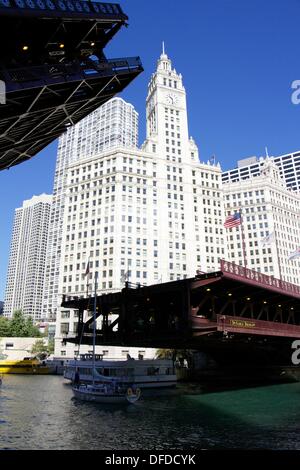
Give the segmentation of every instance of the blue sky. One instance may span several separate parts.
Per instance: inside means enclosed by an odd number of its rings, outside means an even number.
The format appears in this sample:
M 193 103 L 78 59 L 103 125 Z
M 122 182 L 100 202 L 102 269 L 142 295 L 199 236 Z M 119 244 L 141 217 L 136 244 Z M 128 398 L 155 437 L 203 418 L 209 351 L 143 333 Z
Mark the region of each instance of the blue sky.
M 238 159 L 253 155 L 262 156 L 266 145 L 270 155 L 279 155 L 300 149 L 299 129 L 300 117 L 300 107 L 291 103 L 291 83 L 300 78 L 299 50 L 299 33 L 300 0 L 151 0 L 120 0 L 121 7 L 129 17 L 129 27 L 119 32 L 105 50 L 108 58 L 140 55 L 145 71 L 120 95 L 134 105 L 140 116 L 140 143 L 145 138 L 145 101 L 149 77 L 155 69 L 157 60 L 161 52 L 161 44 L 164 39 L 167 53 L 177 71 L 182 73 L 187 95 L 190 133 L 199 146 L 201 160 L 207 161 L 214 153 L 224 169 L 234 167 Z M 30 161 L 0 173 L 0 301 L 4 298 L 7 264 L 14 209 L 21 206 L 23 200 L 44 192 L 51 193 L 54 173 L 57 143 L 53 143 Z

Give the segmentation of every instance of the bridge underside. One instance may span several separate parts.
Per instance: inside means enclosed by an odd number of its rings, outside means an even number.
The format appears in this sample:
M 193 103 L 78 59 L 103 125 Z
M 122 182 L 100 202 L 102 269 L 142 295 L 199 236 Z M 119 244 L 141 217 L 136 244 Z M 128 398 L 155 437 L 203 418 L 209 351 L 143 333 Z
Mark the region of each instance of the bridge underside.
M 256 352 L 267 351 L 272 355 L 277 353 L 283 358 L 283 350 L 290 354 L 292 339 L 300 338 L 300 289 L 296 286 L 286 284 L 263 285 L 260 277 L 256 280 L 250 271 L 249 278 L 236 277 L 225 271 L 199 275 L 194 278 L 132 289 L 128 284 L 121 292 L 96 297 L 96 317 L 99 317 L 96 344 L 101 345 L 110 345 L 180 349 L 185 348 L 196 349 L 208 352 L 212 355 L 221 351 L 225 355 L 236 355 L 243 350 L 253 358 Z M 66 337 L 65 341 L 84 344 L 92 344 L 93 308 L 94 299 L 72 299 L 66 297 L 61 307 L 79 310 L 79 325 L 77 337 Z M 87 319 L 82 321 L 88 310 Z
M 29 159 L 63 133 L 69 125 L 74 124 L 125 88 L 143 69 L 139 57 L 106 60 L 103 50 L 107 44 L 125 23 L 128 18 L 117 4 L 103 4 L 85 1 L 27 0 L 4 0 L 0 6 L 0 101 L 0 162 L 0 170 L 5 169 Z

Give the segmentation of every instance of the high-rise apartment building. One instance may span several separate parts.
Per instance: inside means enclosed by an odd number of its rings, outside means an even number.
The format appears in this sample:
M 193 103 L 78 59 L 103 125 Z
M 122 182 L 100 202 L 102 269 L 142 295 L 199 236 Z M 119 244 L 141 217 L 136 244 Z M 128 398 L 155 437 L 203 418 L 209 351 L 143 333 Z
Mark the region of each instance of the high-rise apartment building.
M 219 270 L 219 260 L 226 257 L 223 222 L 224 214 L 220 166 L 200 163 L 197 146 L 189 136 L 185 89 L 182 82 L 182 76 L 175 71 L 168 56 L 163 52 L 158 61 L 157 68 L 150 80 L 146 105 L 147 125 L 146 140 L 141 149 L 119 147 L 91 155 L 70 164 L 66 181 L 66 196 L 61 246 L 62 246 L 59 289 L 60 294 L 86 295 L 87 289 L 92 295 L 92 284 L 95 272 L 99 273 L 98 294 L 122 289 L 125 280 L 146 285 L 194 276 L 197 271 Z M 75 333 L 77 326 L 76 312 L 62 309 L 58 315 L 56 341 L 56 355 L 72 355 L 72 345 L 63 346 L 61 340 L 69 333 Z M 85 273 L 88 261 L 90 270 L 88 282 Z
M 24 314 L 31 317 L 35 320 L 39 320 L 43 317 L 42 310 L 42 298 L 43 292 L 47 244 L 52 196 L 44 194 L 39 196 L 34 196 L 29 200 L 24 201 L 22 207 L 16 209 L 15 214 L 11 243 L 8 269 L 6 286 L 4 310 L 4 315 L 10 317 L 16 309 L 21 309 Z
M 287 188 L 286 184 L 280 175 L 280 171 L 273 159 L 265 159 L 258 175 L 249 178 L 223 184 L 224 197 L 226 216 L 242 210 L 242 226 L 226 229 L 228 253 L 228 260 L 282 280 L 295 284 L 300 284 L 300 258 L 289 259 L 290 255 L 300 248 L 300 193 Z
M 273 160 L 278 167 L 280 172 L 280 175 L 287 187 L 300 192 L 300 151 L 292 153 L 274 157 L 260 157 L 259 159 L 256 157 L 252 157 L 245 159 L 239 160 L 237 168 L 223 172 L 222 175 L 222 180 L 224 183 L 245 180 L 251 177 L 260 175 L 261 169 L 262 169 L 267 158 Z
M 61 255 L 63 214 L 64 214 L 67 169 L 70 164 L 92 156 L 111 148 L 117 147 L 136 148 L 138 144 L 138 114 L 132 105 L 117 97 L 107 102 L 74 126 L 69 128 L 59 139 L 53 193 L 53 202 L 51 214 L 48 250 L 45 277 L 45 286 L 43 304 L 43 314 L 45 318 L 52 319 L 56 317 L 58 305 L 59 288 L 58 284 Z

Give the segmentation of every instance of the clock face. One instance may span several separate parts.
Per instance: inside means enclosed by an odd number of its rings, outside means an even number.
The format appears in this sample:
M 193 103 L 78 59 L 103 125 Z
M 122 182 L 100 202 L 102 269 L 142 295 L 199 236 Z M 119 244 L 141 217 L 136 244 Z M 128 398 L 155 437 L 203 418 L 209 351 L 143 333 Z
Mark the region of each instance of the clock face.
M 177 95 L 173 93 L 168 93 L 170 94 L 167 94 L 166 98 L 166 102 L 169 104 L 177 104 L 178 102 L 178 97 Z

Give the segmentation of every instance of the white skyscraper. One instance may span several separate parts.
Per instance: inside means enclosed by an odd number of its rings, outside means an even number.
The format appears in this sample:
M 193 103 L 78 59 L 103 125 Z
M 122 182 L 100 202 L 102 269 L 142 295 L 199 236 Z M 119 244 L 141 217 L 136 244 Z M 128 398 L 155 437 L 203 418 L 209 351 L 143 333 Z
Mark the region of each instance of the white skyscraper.
M 16 209 L 13 228 L 10 251 L 5 297 L 4 315 L 10 317 L 16 309 L 21 309 L 24 314 L 31 317 L 35 320 L 42 318 L 42 299 L 46 258 L 46 254 L 50 215 L 52 196 L 44 194 L 39 196 L 33 196 L 32 199 L 24 201 L 22 207 Z
M 68 171 L 64 218 L 62 234 L 62 250 L 59 289 L 60 294 L 86 295 L 87 290 L 86 267 L 89 261 L 90 271 L 88 283 L 90 294 L 95 271 L 99 272 L 98 293 L 110 292 L 122 289 L 125 280 L 146 285 L 194 276 L 197 270 L 205 271 L 218 270 L 220 258 L 226 258 L 223 222 L 224 214 L 220 166 L 200 163 L 196 143 L 189 137 L 185 90 L 182 83 L 182 77 L 172 68 L 170 58 L 163 52 L 158 61 L 156 72 L 152 75 L 148 89 L 147 104 L 147 136 L 141 150 L 121 147 L 94 154 L 71 164 Z M 56 355 L 71 355 L 73 345 L 63 346 L 61 341 L 66 334 L 76 332 L 77 324 L 76 312 L 62 309 L 58 316 L 56 340 Z M 126 353 L 119 348 L 118 356 Z
M 300 151 L 295 152 L 274 157 L 260 157 L 259 159 L 256 157 L 252 157 L 245 159 L 239 160 L 237 168 L 223 172 L 222 175 L 222 179 L 223 183 L 241 181 L 260 174 L 261 170 L 264 165 L 266 158 L 270 158 L 279 167 L 280 175 L 287 187 L 296 191 L 300 191 Z
M 59 289 L 58 287 L 62 237 L 63 216 L 64 212 L 67 169 L 70 164 L 92 156 L 100 152 L 116 147 L 136 148 L 138 144 L 138 114 L 132 105 L 127 103 L 121 98 L 116 97 L 106 103 L 65 132 L 59 139 L 53 194 L 53 202 L 50 223 L 49 239 L 45 277 L 45 286 L 43 304 L 43 316 L 49 319 L 54 319 L 57 313 Z
M 246 263 L 244 259 L 242 231 L 241 226 L 227 230 L 228 260 L 242 265 L 246 264 L 248 268 L 294 284 L 300 284 L 300 258 L 288 259 L 291 254 L 300 248 L 300 193 L 287 188 L 283 180 L 280 176 L 280 170 L 272 159 L 265 159 L 258 176 L 253 176 L 244 180 L 227 183 L 223 185 L 226 216 L 242 210 L 242 214 Z

